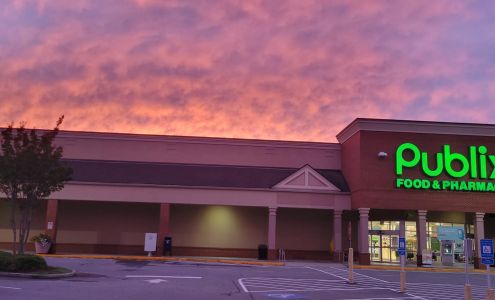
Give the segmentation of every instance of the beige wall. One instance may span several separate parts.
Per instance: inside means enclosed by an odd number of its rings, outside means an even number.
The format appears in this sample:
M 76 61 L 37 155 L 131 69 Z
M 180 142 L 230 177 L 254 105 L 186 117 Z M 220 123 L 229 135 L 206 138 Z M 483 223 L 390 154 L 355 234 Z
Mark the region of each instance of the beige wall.
M 0 242 L 12 242 L 12 232 L 10 228 L 10 204 L 4 200 L 0 200 Z M 30 235 L 31 236 L 35 235 L 41 232 L 44 228 L 45 217 L 46 211 L 46 201 L 41 201 L 35 208 L 33 212 L 33 219 L 31 228 Z
M 157 232 L 159 219 L 159 204 L 135 203 L 86 202 L 80 201 L 60 201 L 58 215 L 58 232 L 57 243 L 93 244 L 144 245 L 144 233 L 149 232 Z
M 304 209 L 279 208 L 277 212 L 277 248 L 297 250 L 314 250 L 329 251 L 332 232 L 333 222 L 332 211 L 328 210 Z
M 59 201 L 57 242 L 61 244 L 141 245 L 144 245 L 144 232 L 157 232 L 159 221 L 159 204 L 141 203 L 66 201 Z M 267 243 L 268 207 L 258 207 L 216 206 L 175 204 L 171 206 L 170 227 L 174 246 L 185 247 L 196 247 L 256 249 L 258 245 Z M 329 250 L 332 226 L 331 210 L 322 210 L 279 208 L 277 214 L 277 247 L 296 250 Z M 9 212 L 7 203 L 0 200 L 0 242 L 11 242 L 11 233 L 8 222 Z M 44 227 L 46 206 L 46 201 L 35 210 L 33 226 L 33 235 L 41 232 Z
M 267 232 L 268 208 L 252 207 L 216 206 L 190 205 L 172 205 L 171 214 L 171 234 L 174 246 L 195 247 L 229 248 L 250 249 L 256 249 L 259 244 L 266 244 Z
M 194 137 L 185 137 L 97 133 L 73 132 L 61 132 L 56 143 L 64 147 L 64 158 L 136 161 L 212 164 L 286 167 L 299 168 L 309 163 L 313 168 L 334 169 L 340 169 L 340 145 L 335 143 L 325 143 L 249 140 Z

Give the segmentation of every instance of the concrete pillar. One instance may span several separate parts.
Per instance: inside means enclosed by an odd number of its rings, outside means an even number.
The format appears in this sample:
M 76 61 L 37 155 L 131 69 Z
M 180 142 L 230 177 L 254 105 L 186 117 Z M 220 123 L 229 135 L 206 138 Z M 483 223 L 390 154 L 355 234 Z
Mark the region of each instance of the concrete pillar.
M 485 238 L 484 229 L 484 219 L 485 213 L 480 212 L 476 212 L 475 215 L 474 221 L 475 233 L 474 232 L 475 239 L 474 241 L 476 250 L 474 256 L 475 254 L 474 261 L 474 267 L 478 269 L 483 267 L 481 264 L 481 250 L 479 246 L 480 244 L 480 240 Z
M 343 260 L 342 243 L 342 211 L 340 210 L 334 210 L 333 217 L 333 260 L 336 262 L 340 262 Z
M 268 220 L 268 258 L 269 260 L 273 260 L 277 259 L 276 240 L 276 226 L 277 208 L 275 207 L 269 207 Z
M 161 203 L 160 206 L 159 229 L 158 227 L 157 255 L 163 255 L 163 243 L 166 236 L 170 236 L 170 204 L 168 203 Z M 172 246 L 173 244 L 173 239 L 172 241 Z
M 422 254 L 423 250 L 426 250 L 427 245 L 426 241 L 427 237 L 427 226 L 426 219 L 427 211 L 425 210 L 418 210 L 417 213 L 417 224 L 416 228 L 417 236 L 417 264 L 418 266 L 422 266 Z
M 51 237 L 53 242 L 52 247 L 51 245 L 50 253 L 56 253 L 56 249 L 57 229 L 57 225 L 58 205 L 59 201 L 55 199 L 48 199 L 47 204 L 46 214 L 45 229 L 45 233 Z
M 405 226 L 405 220 L 401 220 L 399 223 L 400 237 L 404 237 L 405 238 L 406 227 Z
M 369 230 L 368 232 L 369 214 L 370 208 L 359 208 L 359 228 L 358 237 L 359 263 L 362 265 L 370 265 L 370 258 L 369 247 L 368 236 Z

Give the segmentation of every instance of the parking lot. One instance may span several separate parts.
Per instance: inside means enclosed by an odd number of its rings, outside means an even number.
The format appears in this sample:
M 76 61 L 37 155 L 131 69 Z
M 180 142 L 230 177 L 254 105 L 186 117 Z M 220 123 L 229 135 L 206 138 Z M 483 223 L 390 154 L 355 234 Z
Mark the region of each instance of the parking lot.
M 78 272 L 74 277 L 53 280 L 41 279 L 28 279 L 0 277 L 0 299 L 188 299 L 334 299 L 339 300 L 370 299 L 463 299 L 464 273 L 407 272 L 407 294 L 399 293 L 399 277 L 397 271 L 358 270 L 355 273 L 355 284 L 347 284 L 347 269 L 340 264 L 295 262 L 289 263 L 284 267 L 228 265 L 223 264 L 120 261 L 105 259 L 86 259 L 48 258 L 50 265 L 70 267 Z M 473 299 L 486 299 L 486 277 L 482 274 L 471 274 L 470 279 L 473 289 Z

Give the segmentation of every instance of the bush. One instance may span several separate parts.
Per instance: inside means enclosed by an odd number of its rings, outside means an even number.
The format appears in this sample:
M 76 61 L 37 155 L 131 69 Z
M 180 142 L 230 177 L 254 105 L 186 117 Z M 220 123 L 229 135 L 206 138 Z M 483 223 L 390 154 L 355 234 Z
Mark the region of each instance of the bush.
M 13 268 L 15 271 L 26 272 L 42 270 L 46 270 L 48 266 L 44 258 L 36 255 L 17 255 L 13 260 L 13 264 L 14 268 Z
M 0 257 L 5 256 L 12 256 L 12 254 L 10 252 L 0 251 Z
M 28 254 L 14 256 L 7 252 L 0 252 L 0 271 L 13 272 L 27 272 L 43 270 L 47 270 L 47 265 L 45 259 L 42 257 L 34 255 L 26 255 Z
M 13 255 L 7 252 L 0 251 L 0 271 L 11 271 L 11 270 L 13 266 Z
M 35 242 L 39 243 L 43 245 L 46 245 L 47 243 L 51 243 L 52 241 L 50 236 L 46 234 L 42 233 L 39 234 L 34 236 L 30 239 L 32 241 L 30 242 Z

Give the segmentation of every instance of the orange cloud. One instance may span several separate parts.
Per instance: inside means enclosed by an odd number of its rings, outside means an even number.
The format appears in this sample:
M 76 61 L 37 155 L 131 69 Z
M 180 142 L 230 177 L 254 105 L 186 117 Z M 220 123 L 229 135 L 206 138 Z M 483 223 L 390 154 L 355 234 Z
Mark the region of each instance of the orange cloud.
M 0 3 L 0 19 L 6 29 L 0 37 L 0 125 L 15 121 L 27 121 L 30 126 L 51 127 L 59 115 L 66 114 L 64 129 L 75 130 L 323 141 L 334 141 L 336 133 L 356 117 L 398 118 L 474 122 L 491 122 L 494 116 L 495 42 L 495 10 L 490 4 L 444 1 L 391 2 L 387 1 L 249 1 L 238 3 L 227 1 L 157 1 L 153 0 L 71 1 L 15 0 Z

